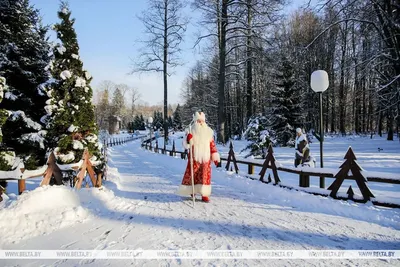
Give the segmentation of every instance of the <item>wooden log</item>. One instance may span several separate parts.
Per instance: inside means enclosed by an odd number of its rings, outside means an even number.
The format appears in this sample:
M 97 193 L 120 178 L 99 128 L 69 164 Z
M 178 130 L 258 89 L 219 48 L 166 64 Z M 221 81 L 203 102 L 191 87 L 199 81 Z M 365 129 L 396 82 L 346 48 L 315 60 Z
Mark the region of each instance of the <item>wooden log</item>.
M 254 172 L 254 165 L 252 164 L 248 164 L 248 174 L 253 174 Z
M 47 164 L 48 166 L 44 174 L 44 176 L 40 184 L 40 186 L 42 186 L 49 185 L 50 183 L 51 178 L 53 174 L 53 169 L 56 161 L 54 153 L 52 152 L 49 156 L 48 161 L 47 159 Z
M 22 179 L 18 180 L 18 192 L 20 196 L 26 189 L 26 186 L 25 179 Z
M 95 187 L 97 183 L 94 170 L 93 171 L 93 167 L 89 159 L 87 157 L 86 162 L 86 168 L 92 183 L 93 187 Z
M 78 189 L 80 189 L 82 185 L 83 179 L 85 178 L 87 169 L 87 162 L 88 161 L 84 160 L 79 172 L 76 178 L 75 188 Z M 84 158 L 87 157 L 88 157 L 88 152 L 86 149 L 84 153 Z
M 97 174 L 97 178 L 96 185 L 94 186 L 98 187 L 101 187 L 102 185 L 102 173 L 101 172 Z

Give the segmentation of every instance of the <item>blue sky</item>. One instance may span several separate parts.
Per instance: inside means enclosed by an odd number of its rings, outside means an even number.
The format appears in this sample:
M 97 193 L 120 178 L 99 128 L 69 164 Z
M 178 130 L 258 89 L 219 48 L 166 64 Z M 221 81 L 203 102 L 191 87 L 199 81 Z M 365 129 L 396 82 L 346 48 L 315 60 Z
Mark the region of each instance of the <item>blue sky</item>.
M 110 80 L 116 83 L 125 83 L 138 89 L 141 94 L 141 100 L 150 104 L 160 104 L 163 100 L 163 87 L 161 74 L 140 74 L 128 75 L 131 69 L 133 59 L 137 58 L 137 51 L 141 45 L 137 42 L 143 35 L 143 25 L 136 17 L 147 7 L 147 0 L 69 0 L 72 15 L 76 20 L 75 24 L 80 50 L 80 55 L 85 67 L 93 76 L 92 86 L 94 90 L 102 80 Z M 201 57 L 192 48 L 194 41 L 194 27 L 189 24 L 186 41 L 183 45 L 183 59 L 184 65 L 175 69 L 175 74 L 169 77 L 169 90 L 168 97 L 169 103 L 180 103 L 180 92 L 183 81 L 190 67 Z M 57 13 L 59 6 L 59 0 L 30 0 L 31 4 L 38 8 L 43 18 L 43 23 L 49 25 L 58 22 Z M 303 2 L 299 0 L 295 2 Z

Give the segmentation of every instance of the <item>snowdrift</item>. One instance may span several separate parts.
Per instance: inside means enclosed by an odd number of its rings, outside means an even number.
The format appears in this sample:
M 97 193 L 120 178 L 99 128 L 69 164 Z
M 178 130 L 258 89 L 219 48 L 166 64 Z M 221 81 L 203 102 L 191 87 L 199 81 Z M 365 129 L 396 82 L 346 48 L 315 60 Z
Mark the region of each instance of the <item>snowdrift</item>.
M 80 199 L 76 192 L 72 189 L 62 186 L 48 186 L 44 187 L 39 187 L 32 191 L 24 193 L 16 199 L 11 199 L 5 200 L 0 211 L 0 235 L 1 237 L 0 246 L 5 243 L 11 240 L 16 242 L 32 237 L 49 233 L 64 227 L 83 222 L 90 217 L 90 213 L 86 209 L 82 207 Z

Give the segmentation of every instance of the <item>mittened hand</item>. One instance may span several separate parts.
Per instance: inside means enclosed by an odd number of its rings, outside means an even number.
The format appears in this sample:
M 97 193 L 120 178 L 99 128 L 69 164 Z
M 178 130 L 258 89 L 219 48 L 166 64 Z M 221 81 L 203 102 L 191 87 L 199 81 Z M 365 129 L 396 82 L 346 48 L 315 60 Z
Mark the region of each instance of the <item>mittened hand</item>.
M 187 136 L 187 143 L 190 143 L 190 141 L 193 137 L 193 136 L 190 132 Z
M 218 161 L 214 161 L 215 166 L 218 167 L 218 163 L 220 163 Z

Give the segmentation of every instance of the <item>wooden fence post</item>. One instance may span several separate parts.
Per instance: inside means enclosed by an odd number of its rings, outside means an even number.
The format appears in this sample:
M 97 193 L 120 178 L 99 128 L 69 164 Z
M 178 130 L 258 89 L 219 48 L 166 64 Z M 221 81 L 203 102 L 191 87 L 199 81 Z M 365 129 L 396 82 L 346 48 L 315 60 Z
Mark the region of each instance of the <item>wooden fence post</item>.
M 87 148 L 84 152 L 83 159 L 83 164 L 82 164 L 78 174 L 76 178 L 75 188 L 78 189 L 80 189 L 82 185 L 83 179 L 84 179 L 86 175 L 88 152 Z
M 275 182 L 275 184 L 278 184 L 280 181 L 277 171 L 277 168 L 275 162 L 276 161 L 273 155 L 273 149 L 271 143 L 268 148 L 268 153 L 265 160 L 263 164 L 263 166 L 259 174 L 260 176 L 260 181 L 264 181 L 264 176 L 268 167 L 273 171 L 274 178 Z
M 252 164 L 248 164 L 248 174 L 253 174 L 254 172 L 254 165 Z
M 0 202 L 3 201 L 2 195 L 5 191 L 5 190 L 0 184 Z
M 374 196 L 367 185 L 367 180 L 361 173 L 361 168 L 356 161 L 356 157 L 351 147 L 350 146 L 344 158 L 345 162 L 339 167 L 341 168 L 339 171 L 334 177 L 336 178 L 334 182 L 329 186 L 328 190 L 331 190 L 330 196 L 337 199 L 337 193 L 344 180 L 350 176 L 348 171 L 350 171 L 352 177 L 356 182 L 360 190 L 362 195 L 363 195 L 364 201 L 369 201 L 371 197 L 375 197 Z M 349 188 L 348 194 L 350 195 L 353 190 Z
M 299 186 L 302 187 L 309 187 L 310 185 L 310 177 L 307 175 L 303 174 L 299 174 Z
M 26 184 L 25 179 L 22 179 L 18 180 L 18 192 L 20 196 L 26 189 Z
M 233 162 L 235 169 L 236 174 L 237 174 L 239 169 L 238 168 L 236 160 L 234 151 L 233 150 L 233 145 L 231 141 L 230 144 L 230 149 L 228 155 L 227 164 L 225 168 L 227 169 L 225 170 L 229 170 L 229 166 L 231 161 Z
M 54 177 L 56 182 L 56 185 L 61 185 L 62 183 L 62 175 L 61 171 L 57 165 L 56 163 L 56 159 L 54 153 L 55 152 L 52 152 L 49 157 L 47 163 L 48 166 L 45 172 L 44 177 L 41 182 L 40 186 L 47 185 L 51 184 L 50 183 L 51 177 Z

